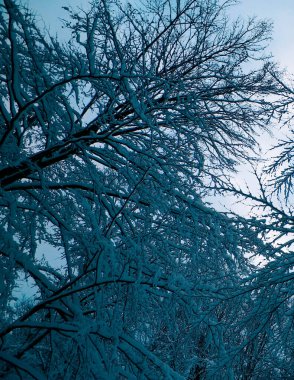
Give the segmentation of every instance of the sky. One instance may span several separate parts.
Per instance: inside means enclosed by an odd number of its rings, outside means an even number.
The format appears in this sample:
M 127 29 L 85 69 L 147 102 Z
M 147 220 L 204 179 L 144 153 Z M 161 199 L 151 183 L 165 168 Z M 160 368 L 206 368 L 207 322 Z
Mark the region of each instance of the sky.
M 272 51 L 276 61 L 280 63 L 282 67 L 287 68 L 289 72 L 294 73 L 294 0 L 242 0 L 235 8 L 235 13 L 243 17 L 253 16 L 257 16 L 258 18 L 271 20 L 273 23 L 273 39 L 269 46 L 269 50 Z
M 273 33 L 273 40 L 270 44 L 269 48 L 272 52 L 276 60 L 280 63 L 281 67 L 287 68 L 289 72 L 294 73 L 294 0 L 240 0 L 238 5 L 234 7 L 233 12 L 234 15 L 243 17 L 256 16 L 259 18 L 272 20 L 274 28 Z M 88 0 L 22 0 L 26 4 L 32 9 L 41 16 L 52 32 L 64 33 L 64 30 L 60 29 L 61 22 L 57 18 L 64 18 L 66 13 L 61 6 L 73 6 L 87 4 Z

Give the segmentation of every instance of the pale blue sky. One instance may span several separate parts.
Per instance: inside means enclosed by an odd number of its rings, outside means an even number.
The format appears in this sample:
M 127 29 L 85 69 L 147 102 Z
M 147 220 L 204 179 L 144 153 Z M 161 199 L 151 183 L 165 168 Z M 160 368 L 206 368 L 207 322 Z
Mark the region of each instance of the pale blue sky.
M 274 22 L 273 40 L 270 45 L 270 49 L 275 56 L 275 60 L 279 62 L 282 67 L 287 67 L 290 72 L 294 74 L 294 0 L 240 0 L 239 5 L 236 6 L 233 13 L 240 16 L 245 17 L 254 15 L 264 19 L 270 19 Z M 61 7 L 65 5 L 71 5 L 71 6 L 87 4 L 87 0 L 23 0 L 23 2 L 29 5 L 31 9 L 35 10 L 37 14 L 41 15 L 47 25 L 51 25 L 51 31 L 59 31 L 60 22 L 58 21 L 58 17 L 63 18 L 67 14 Z M 64 29 L 60 32 L 64 33 Z
M 242 0 L 238 6 L 236 6 L 236 13 L 244 17 L 250 16 L 254 15 L 264 19 L 269 19 L 273 21 L 273 40 L 270 44 L 269 48 L 273 53 L 276 60 L 284 67 L 286 66 L 290 72 L 294 74 L 294 0 Z

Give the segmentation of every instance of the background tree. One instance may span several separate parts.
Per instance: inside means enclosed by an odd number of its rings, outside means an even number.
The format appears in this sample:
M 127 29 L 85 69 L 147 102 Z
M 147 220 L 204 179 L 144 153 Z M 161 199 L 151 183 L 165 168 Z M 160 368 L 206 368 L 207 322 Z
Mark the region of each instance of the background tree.
M 196 379 L 214 376 L 216 372 L 229 377 L 244 370 L 236 361 L 256 336 L 257 353 L 264 342 L 254 326 L 248 334 L 248 325 L 233 321 L 238 315 L 244 321 L 247 299 L 241 296 L 245 277 L 252 270 L 244 255 L 249 252 L 259 252 L 265 248 L 254 226 L 211 209 L 201 201 L 206 193 L 203 183 L 222 183 L 239 160 L 249 159 L 255 144 L 255 133 L 284 111 L 283 87 L 275 68 L 264 55 L 264 47 L 269 37 L 269 25 L 255 20 L 230 22 L 225 12 L 232 1 L 147 2 L 140 8 L 104 0 L 92 2 L 87 10 L 68 10 L 69 18 L 65 26 L 71 30 L 71 40 L 62 45 L 54 38 L 41 32 L 30 12 L 12 0 L 5 0 L 0 14 L 1 52 L 0 110 L 1 146 L 1 264 L 3 276 L 1 287 L 2 322 L 1 343 L 2 376 L 44 378 L 128 378 L 164 379 L 188 377 Z M 36 294 L 33 303 L 13 309 L 13 299 L 18 277 L 22 272 L 35 283 Z M 49 248 L 60 255 L 56 263 L 45 250 Z M 246 365 L 253 371 L 252 359 L 248 353 Z M 250 71 L 248 63 L 257 63 L 256 69 Z
M 256 350 L 261 350 L 262 360 L 249 360 L 248 374 L 243 373 L 244 378 L 251 378 L 255 376 L 264 376 L 282 378 L 292 378 L 294 372 L 293 363 L 293 286 L 293 266 L 294 262 L 293 247 L 293 159 L 292 123 L 293 119 L 293 91 L 291 83 L 285 84 L 280 82 L 284 89 L 285 105 L 288 107 L 288 111 L 281 120 L 287 128 L 288 139 L 279 140 L 271 150 L 274 154 L 270 164 L 263 161 L 259 168 L 262 174 L 255 168 L 254 172 L 258 187 L 255 192 L 247 186 L 247 190 L 232 183 L 214 186 L 219 192 L 233 195 L 246 204 L 250 203 L 252 208 L 250 216 L 246 218 L 238 217 L 248 227 L 255 230 L 266 244 L 259 250 L 260 258 L 265 258 L 262 266 L 241 285 L 242 294 L 249 292 L 253 309 L 246 315 L 245 322 L 248 338 L 251 342 L 247 345 L 245 358 L 241 356 L 242 367 L 246 361 L 247 351 L 253 351 L 250 357 L 256 356 Z

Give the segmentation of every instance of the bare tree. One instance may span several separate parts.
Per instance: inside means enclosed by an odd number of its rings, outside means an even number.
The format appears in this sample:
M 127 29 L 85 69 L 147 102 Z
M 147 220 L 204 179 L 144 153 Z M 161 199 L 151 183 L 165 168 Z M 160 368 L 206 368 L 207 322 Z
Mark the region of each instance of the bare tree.
M 251 271 L 244 253 L 259 250 L 261 244 L 254 228 L 211 209 L 201 200 L 205 193 L 203 181 L 221 182 L 239 160 L 249 159 L 255 144 L 255 133 L 283 111 L 283 88 L 277 71 L 264 54 L 264 47 L 269 38 L 269 25 L 255 20 L 231 22 L 225 11 L 234 1 L 219 2 L 206 0 L 147 2 L 140 8 L 105 0 L 91 2 L 87 10 L 68 10 L 69 18 L 64 24 L 73 33 L 67 44 L 61 44 L 54 38 L 41 32 L 30 12 L 12 0 L 5 0 L 0 14 L 1 54 L 0 100 L 1 182 L 1 272 L 3 276 L 1 297 L 2 315 L 1 344 L 2 376 L 17 375 L 21 378 L 100 378 L 154 379 L 181 378 L 196 373 L 196 379 L 221 367 L 225 375 L 232 376 L 234 351 L 230 342 L 238 342 L 237 325 L 225 332 L 236 315 L 233 303 L 224 302 L 239 296 L 240 281 Z M 17 309 L 12 303 L 20 272 L 33 281 L 36 291 L 35 301 Z M 57 263 L 45 252 L 49 247 L 60 255 Z M 247 69 L 253 61 L 256 69 Z
M 253 192 L 248 185 L 246 190 L 233 184 L 219 184 L 212 188 L 222 193 L 233 195 L 247 205 L 251 204 L 251 211 L 249 216 L 245 218 L 235 214 L 238 220 L 250 230 L 254 230 L 261 239 L 258 250 L 252 252 L 252 257 L 256 261 L 262 259 L 263 263 L 258 265 L 254 273 L 244 279 L 233 297 L 236 301 L 241 294 L 240 306 L 248 298 L 247 312 L 239 318 L 237 324 L 246 338 L 241 342 L 237 350 L 239 358 L 241 378 L 247 379 L 267 376 L 271 378 L 292 378 L 294 373 L 293 360 L 293 284 L 294 277 L 293 272 L 294 260 L 293 251 L 294 235 L 293 202 L 292 147 L 291 137 L 286 141 L 280 141 L 274 149 L 279 152 L 273 159 L 273 163 L 264 167 L 262 176 L 255 169 L 255 176 L 260 188 Z M 287 102 L 291 105 L 292 91 L 285 85 L 285 95 L 289 96 Z

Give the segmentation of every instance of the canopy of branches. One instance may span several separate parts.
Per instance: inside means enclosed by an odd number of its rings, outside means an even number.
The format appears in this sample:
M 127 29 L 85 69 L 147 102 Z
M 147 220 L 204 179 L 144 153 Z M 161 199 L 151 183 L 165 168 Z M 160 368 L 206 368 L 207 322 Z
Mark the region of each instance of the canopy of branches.
M 293 379 L 293 270 L 294 256 L 292 252 L 294 217 L 291 211 L 293 176 L 293 141 L 284 142 L 284 150 L 268 169 L 268 173 L 278 172 L 277 179 L 268 184 L 260 179 L 260 195 L 232 186 L 230 177 L 240 162 L 256 160 L 257 136 L 282 121 L 293 101 L 293 91 L 264 51 L 270 36 L 270 25 L 255 19 L 231 21 L 226 12 L 235 1 L 197 0 L 144 1 L 141 5 L 122 4 L 116 0 L 96 0 L 77 10 L 66 8 L 68 16 L 63 26 L 71 32 L 66 44 L 40 30 L 33 14 L 16 0 L 5 0 L 0 7 L 0 205 L 0 377 L 8 379 L 232 379 Z M 223 193 L 229 192 L 255 203 L 259 208 L 256 218 L 215 211 L 204 199 L 211 189 Z M 267 264 L 260 269 L 250 260 L 254 256 L 266 258 Z M 285 198 L 284 207 L 276 201 L 277 195 Z

